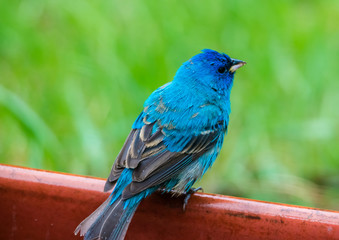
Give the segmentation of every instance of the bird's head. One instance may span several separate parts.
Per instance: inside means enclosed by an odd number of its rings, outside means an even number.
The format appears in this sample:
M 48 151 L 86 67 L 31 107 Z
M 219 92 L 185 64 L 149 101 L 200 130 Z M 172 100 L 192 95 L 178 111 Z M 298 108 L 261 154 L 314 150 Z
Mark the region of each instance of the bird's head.
M 233 80 L 235 72 L 237 69 L 246 64 L 246 62 L 239 60 L 230 58 L 228 55 L 209 49 L 205 49 L 201 51 L 203 52 L 194 56 L 180 67 L 173 81 L 181 82 L 186 84 L 190 87 L 201 86 L 205 86 L 217 92 L 221 93 L 226 91 L 230 91 L 233 84 Z

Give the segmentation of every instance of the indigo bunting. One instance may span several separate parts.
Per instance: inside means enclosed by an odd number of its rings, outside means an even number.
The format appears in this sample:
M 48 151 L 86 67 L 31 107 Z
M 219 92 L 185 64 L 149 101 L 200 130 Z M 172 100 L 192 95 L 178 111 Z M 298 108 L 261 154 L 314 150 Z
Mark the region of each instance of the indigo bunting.
M 230 94 L 233 83 L 235 71 L 246 63 L 232 58 L 227 55 L 213 50 L 206 49 L 184 63 L 178 70 L 172 82 L 168 83 L 154 91 L 144 103 L 144 109 L 134 122 L 132 129 L 114 163 L 103 191 L 108 191 L 115 187 L 108 199 L 76 228 L 75 234 L 80 233 L 86 240 L 99 239 L 107 239 L 111 240 L 124 239 L 130 222 L 140 202 L 155 191 L 174 192 L 178 194 L 188 193 L 195 182 L 203 176 L 206 170 L 210 168 L 220 151 L 229 122 L 230 108 Z

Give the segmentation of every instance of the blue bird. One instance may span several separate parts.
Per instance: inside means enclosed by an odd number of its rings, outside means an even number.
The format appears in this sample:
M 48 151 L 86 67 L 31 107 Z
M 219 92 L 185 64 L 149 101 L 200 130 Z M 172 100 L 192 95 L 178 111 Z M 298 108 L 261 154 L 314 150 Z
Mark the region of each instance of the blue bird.
M 232 58 L 227 55 L 213 50 L 206 49 L 184 63 L 178 70 L 172 82 L 168 83 L 154 91 L 145 102 L 143 110 L 134 123 L 125 143 L 115 161 L 110 174 L 105 184 L 104 191 L 108 191 L 115 187 L 108 199 L 76 228 L 75 234 L 79 234 L 86 240 L 102 239 L 117 240 L 124 239 L 130 222 L 138 206 L 142 200 L 157 190 L 182 194 L 189 193 L 194 183 L 203 176 L 206 171 L 210 168 L 220 151 L 229 122 L 230 109 L 230 93 L 232 88 L 235 71 L 246 63 Z

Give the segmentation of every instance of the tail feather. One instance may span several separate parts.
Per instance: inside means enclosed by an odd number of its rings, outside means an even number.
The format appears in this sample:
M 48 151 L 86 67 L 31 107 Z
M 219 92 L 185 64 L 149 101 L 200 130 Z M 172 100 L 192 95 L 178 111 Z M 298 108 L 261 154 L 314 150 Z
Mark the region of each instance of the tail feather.
M 128 227 L 130 223 L 139 204 L 139 203 L 134 206 L 130 208 L 124 210 L 124 212 L 115 228 L 114 229 L 109 239 L 110 240 L 123 240 L 127 232 Z
M 128 200 L 127 204 L 125 207 L 126 202 L 122 198 L 122 193 L 125 188 L 132 180 L 132 170 L 128 169 L 124 169 L 124 170 L 116 185 L 116 186 L 112 193 L 105 202 L 88 217 L 79 224 L 75 231 L 75 235 L 80 232 L 80 236 L 84 236 L 84 240 L 121 240 L 125 237 L 130 222 L 141 200 L 146 196 L 142 195 L 132 201 Z
M 81 236 L 85 235 L 84 240 L 123 240 L 127 232 L 128 227 L 135 212 L 139 204 L 138 203 L 133 206 L 124 209 L 124 203 L 121 197 L 117 198 L 111 205 L 112 194 L 103 204 L 88 217 L 82 222 L 78 226 L 75 231 L 75 234 L 80 233 Z
M 80 231 L 80 236 L 84 236 L 85 234 L 93 224 L 95 222 L 108 206 L 112 198 L 112 195 L 110 195 L 96 210 L 79 224 L 75 230 L 74 233 L 76 236 Z

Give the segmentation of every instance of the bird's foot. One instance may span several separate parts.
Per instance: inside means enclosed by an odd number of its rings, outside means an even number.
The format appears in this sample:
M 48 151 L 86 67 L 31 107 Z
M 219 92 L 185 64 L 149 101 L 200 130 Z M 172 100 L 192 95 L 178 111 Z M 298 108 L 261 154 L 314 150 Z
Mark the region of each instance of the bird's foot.
M 191 188 L 186 192 L 184 194 L 185 196 L 183 206 L 183 210 L 185 213 L 186 207 L 187 203 L 188 205 L 188 200 L 190 199 L 191 195 L 201 190 L 203 192 L 204 192 L 202 187 L 197 187 L 199 188 Z

